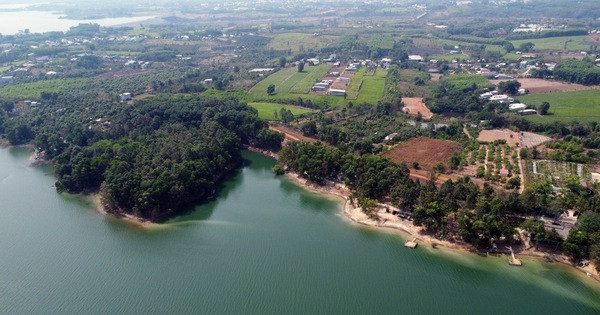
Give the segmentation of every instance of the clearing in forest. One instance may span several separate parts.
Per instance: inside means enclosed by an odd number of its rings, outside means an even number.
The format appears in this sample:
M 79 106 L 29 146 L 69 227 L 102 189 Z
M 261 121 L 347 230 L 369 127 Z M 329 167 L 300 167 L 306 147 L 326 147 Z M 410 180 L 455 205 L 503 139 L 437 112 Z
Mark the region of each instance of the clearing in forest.
M 428 108 L 421 97 L 412 98 L 405 97 L 401 99 L 405 106 L 404 109 L 408 114 L 415 115 L 421 114 L 424 120 L 430 120 L 433 116 L 433 114 Z
M 393 162 L 398 163 L 404 162 L 408 164 L 415 162 L 418 162 L 422 169 L 430 169 L 439 162 L 446 163 L 453 154 L 459 151 L 460 147 L 459 143 L 452 141 L 435 139 L 423 137 L 417 137 L 401 143 L 395 146 L 383 154 L 384 157 L 390 158 Z
M 494 129 L 492 130 L 481 130 L 477 139 L 477 140 L 487 142 L 493 142 L 497 140 L 506 140 L 506 143 L 511 146 L 515 146 L 519 141 L 519 135 L 516 133 L 508 129 Z
M 271 103 L 263 102 L 252 102 L 247 104 L 258 110 L 258 117 L 263 120 L 281 120 L 280 112 L 282 108 L 284 108 L 291 111 L 294 116 L 297 116 L 312 112 L 313 110 L 306 108 L 301 107 L 282 104 Z

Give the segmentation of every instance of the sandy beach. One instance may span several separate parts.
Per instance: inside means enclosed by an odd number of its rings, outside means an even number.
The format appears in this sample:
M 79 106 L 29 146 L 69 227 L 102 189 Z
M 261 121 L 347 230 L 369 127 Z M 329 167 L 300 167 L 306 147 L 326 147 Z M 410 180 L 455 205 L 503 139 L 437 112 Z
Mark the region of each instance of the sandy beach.
M 423 233 L 423 228 L 415 225 L 409 220 L 403 219 L 385 210 L 399 210 L 388 204 L 378 203 L 378 209 L 372 217 L 368 216 L 358 207 L 352 204 L 349 197 L 351 193 L 349 189 L 343 184 L 339 183 L 329 182 L 324 186 L 320 186 L 309 182 L 295 173 L 288 172 L 284 176 L 288 179 L 298 184 L 315 193 L 331 195 L 341 199 L 343 204 L 341 210 L 345 218 L 353 224 L 357 224 L 378 229 L 385 229 L 394 231 L 399 233 L 403 238 L 410 239 L 416 238 L 417 243 L 422 246 L 441 247 L 452 250 L 477 254 L 485 254 L 475 248 L 467 243 L 452 242 L 444 240 L 440 240 L 430 235 Z M 594 279 L 596 284 L 600 284 L 600 275 L 593 264 L 583 268 L 572 264 L 567 256 L 560 254 L 545 252 L 536 250 L 534 246 L 526 243 L 522 250 L 514 251 L 517 256 L 531 257 L 549 262 L 558 263 L 571 267 L 576 270 L 583 276 Z M 498 252 L 493 255 L 504 255 L 508 258 L 508 250 L 500 248 Z

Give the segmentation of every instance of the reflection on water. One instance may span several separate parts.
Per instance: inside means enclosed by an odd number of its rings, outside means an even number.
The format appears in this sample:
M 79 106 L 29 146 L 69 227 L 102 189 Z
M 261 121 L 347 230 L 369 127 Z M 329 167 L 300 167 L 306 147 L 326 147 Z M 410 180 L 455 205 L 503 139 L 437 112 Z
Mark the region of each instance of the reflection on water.
M 194 207 L 186 214 L 153 228 L 146 228 L 97 213 L 86 197 L 57 195 L 47 168 L 28 167 L 31 149 L 0 150 L 0 186 L 0 313 L 177 313 L 261 314 L 270 313 L 301 314 L 326 313 L 362 314 L 369 313 L 450 313 L 597 314 L 600 309 L 600 290 L 567 268 L 525 258 L 523 268 L 508 267 L 505 257 L 483 257 L 422 245 L 415 250 L 404 248 L 402 237 L 394 231 L 382 231 L 353 224 L 340 217 L 339 198 L 324 197 L 305 190 L 284 177 L 276 177 L 270 171 L 274 161 L 251 152 L 243 154 L 251 163 L 225 182 L 216 199 Z

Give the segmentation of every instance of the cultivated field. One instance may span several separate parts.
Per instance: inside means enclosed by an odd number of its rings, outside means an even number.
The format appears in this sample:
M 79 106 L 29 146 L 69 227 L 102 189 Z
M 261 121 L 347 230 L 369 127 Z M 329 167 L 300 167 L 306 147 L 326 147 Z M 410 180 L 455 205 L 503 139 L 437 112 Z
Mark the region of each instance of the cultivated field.
M 422 168 L 426 169 L 430 169 L 439 162 L 445 163 L 452 155 L 460 149 L 460 145 L 453 141 L 434 139 L 422 137 L 414 138 L 395 146 L 383 154 L 386 157 L 397 163 L 405 162 L 409 164 L 415 161 L 419 163 Z
M 516 80 L 521 83 L 521 88 L 528 89 L 530 94 L 540 94 L 554 92 L 560 92 L 575 91 L 592 89 L 592 87 L 582 85 L 563 82 L 532 78 L 523 78 Z M 491 84 L 497 85 L 501 82 L 508 80 L 490 80 Z
M 547 122 L 560 121 L 564 122 L 579 121 L 600 121 L 600 89 L 588 90 L 530 95 L 519 97 L 519 101 L 529 105 L 538 105 L 545 101 L 549 102 L 551 106 L 549 111 L 549 115 L 543 116 L 536 115 L 526 116 L 527 119 L 536 122 Z
M 283 34 L 277 34 L 269 43 L 267 47 L 276 50 L 290 50 L 293 52 L 298 52 L 304 49 L 317 49 L 326 46 L 331 43 L 335 41 L 338 37 L 334 36 L 313 36 L 312 34 L 300 33 L 287 33 Z
M 442 77 L 443 79 L 453 85 L 457 88 L 461 89 L 470 88 L 474 83 L 479 87 L 491 87 L 492 85 L 488 79 L 481 75 L 477 74 L 453 74 Z
M 329 66 L 306 66 L 303 72 L 298 72 L 296 68 L 294 67 L 285 68 L 270 75 L 255 85 L 249 92 L 253 94 L 266 94 L 268 86 L 272 84 L 275 85 L 275 93 L 292 93 L 303 94 L 308 93 L 313 84 L 321 77 L 327 73 L 331 67 Z
M 309 94 L 310 89 L 314 83 L 327 73 L 331 67 L 323 65 L 321 66 L 306 66 L 303 72 L 298 73 L 296 67 L 285 68 L 270 75 L 256 84 L 255 86 L 250 89 L 246 97 L 247 101 L 262 102 L 269 102 L 273 100 L 284 100 L 292 102 L 296 100 L 300 97 L 305 100 L 309 100 L 322 106 L 326 100 L 330 107 L 337 107 L 342 106 L 346 103 L 343 97 L 324 95 Z M 275 85 L 275 95 L 267 95 L 267 87 L 272 84 Z
M 361 67 L 355 74 L 352 78 L 346 90 L 347 96 L 346 98 L 350 100 L 355 100 L 358 96 L 361 86 L 363 82 L 363 77 L 366 71 L 366 67 Z
M 551 138 L 546 136 L 533 133 L 529 132 L 521 132 L 519 136 L 519 140 L 521 144 L 522 147 L 528 148 L 532 148 L 542 144 L 551 140 Z
M 517 48 L 523 43 L 531 42 L 535 45 L 534 48 L 536 50 L 584 50 L 590 47 L 585 45 L 580 45 L 581 42 L 590 41 L 589 37 L 585 35 L 575 36 L 554 37 L 534 39 L 528 39 L 511 41 L 513 45 Z
M 313 110 L 305 108 L 300 107 L 281 104 L 261 102 L 252 102 L 247 104 L 258 110 L 258 118 L 265 120 L 281 120 L 280 111 L 283 108 L 290 110 L 294 116 L 296 116 L 308 113 L 313 112 Z
M 383 95 L 385 87 L 385 82 L 387 74 L 387 71 L 381 69 L 377 69 L 374 75 L 371 76 L 367 75 L 363 76 L 363 82 L 361 86 L 359 94 L 357 100 L 356 98 L 357 103 L 364 103 L 377 104 L 377 101 L 381 99 Z
M 411 98 L 405 97 L 401 99 L 404 104 L 406 112 L 412 115 L 416 115 L 421 114 L 424 120 L 429 120 L 433 117 L 433 113 L 429 110 L 423 101 L 423 98 Z

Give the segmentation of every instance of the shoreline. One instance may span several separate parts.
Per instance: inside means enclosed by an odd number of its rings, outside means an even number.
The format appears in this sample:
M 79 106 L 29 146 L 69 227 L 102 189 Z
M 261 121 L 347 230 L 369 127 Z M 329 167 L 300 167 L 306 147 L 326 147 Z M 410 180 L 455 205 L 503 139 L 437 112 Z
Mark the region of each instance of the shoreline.
M 414 225 L 411 221 L 402 219 L 390 213 L 379 211 L 375 212 L 378 220 L 371 218 L 362 212 L 360 208 L 352 205 L 349 198 L 351 192 L 344 184 L 329 182 L 324 186 L 319 186 L 301 177 L 296 173 L 285 172 L 285 178 L 314 193 L 333 196 L 343 201 L 340 205 L 340 209 L 344 219 L 351 224 L 364 226 L 378 230 L 385 230 L 398 233 L 405 239 L 415 238 L 423 245 L 427 245 L 435 248 L 439 246 L 445 249 L 455 251 L 461 253 L 468 253 L 478 255 L 486 255 L 486 253 L 480 251 L 465 243 L 460 243 L 437 239 L 433 236 L 421 233 L 422 228 Z M 593 281 L 596 286 L 600 285 L 600 275 L 591 264 L 584 268 L 579 267 L 573 264 L 569 261 L 568 257 L 563 254 L 558 254 L 540 251 L 531 247 L 524 250 L 516 251 L 515 254 L 522 257 L 531 258 L 541 260 L 546 263 L 558 263 L 576 272 L 580 276 Z M 381 203 L 378 203 L 378 209 L 396 209 L 393 206 Z M 498 256 L 503 256 L 508 259 L 508 252 L 503 251 L 499 251 L 491 255 Z
M 85 195 L 93 204 L 96 211 L 102 215 L 106 217 L 111 217 L 128 223 L 143 228 L 159 228 L 164 225 L 159 224 L 146 220 L 140 218 L 130 214 L 115 214 L 107 211 L 105 207 L 102 202 L 101 197 L 99 193 L 93 193 L 91 194 L 87 194 Z

